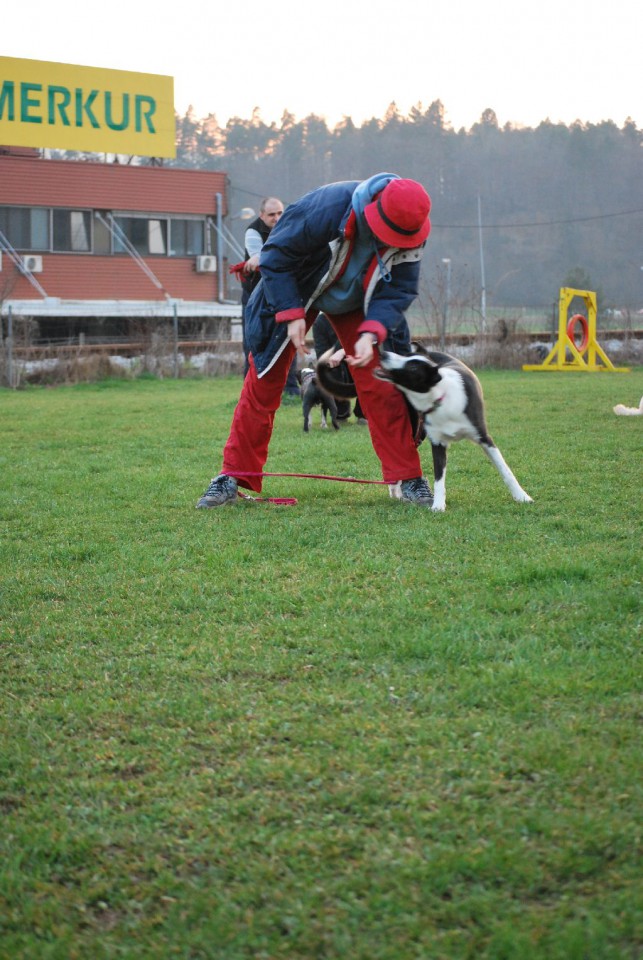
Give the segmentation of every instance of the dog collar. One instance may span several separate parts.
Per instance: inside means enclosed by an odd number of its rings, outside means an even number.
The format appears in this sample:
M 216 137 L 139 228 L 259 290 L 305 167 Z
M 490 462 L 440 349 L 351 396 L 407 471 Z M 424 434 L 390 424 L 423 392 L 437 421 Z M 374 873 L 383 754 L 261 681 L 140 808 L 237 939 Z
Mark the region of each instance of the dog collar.
M 446 395 L 446 393 L 436 399 L 436 400 L 431 407 L 424 411 L 424 414 L 427 415 L 433 412 L 442 405 Z

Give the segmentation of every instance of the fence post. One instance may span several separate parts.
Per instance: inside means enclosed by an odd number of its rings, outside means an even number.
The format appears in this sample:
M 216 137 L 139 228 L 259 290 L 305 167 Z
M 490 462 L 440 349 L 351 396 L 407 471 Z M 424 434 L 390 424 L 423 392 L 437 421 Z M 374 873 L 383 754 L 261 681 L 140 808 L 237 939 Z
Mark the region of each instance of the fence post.
M 178 313 L 176 301 L 173 305 L 173 326 L 174 348 L 174 377 L 179 378 L 178 349 Z
M 13 388 L 14 385 L 13 380 L 13 325 L 12 308 L 9 304 L 8 311 L 7 336 L 7 375 L 9 388 Z

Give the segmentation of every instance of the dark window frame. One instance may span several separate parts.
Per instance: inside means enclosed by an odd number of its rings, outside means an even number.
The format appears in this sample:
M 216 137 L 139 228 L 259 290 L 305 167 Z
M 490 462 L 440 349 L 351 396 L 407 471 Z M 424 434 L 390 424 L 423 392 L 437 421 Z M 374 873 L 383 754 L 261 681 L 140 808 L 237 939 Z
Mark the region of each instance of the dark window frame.
M 0 228 L 14 249 L 27 253 L 49 253 L 79 255 L 121 256 L 129 254 L 126 247 L 113 233 L 110 238 L 110 254 L 95 252 L 94 217 L 96 210 L 78 207 L 46 207 L 30 205 L 0 204 Z M 153 258 L 192 259 L 209 251 L 208 215 L 179 215 L 119 210 L 110 213 L 122 230 L 125 225 L 125 234 L 141 256 Z M 76 217 L 82 218 L 75 229 L 73 222 Z
M 11 245 L 16 251 L 32 253 L 36 252 L 51 253 L 51 208 L 28 205 L 17 205 L 8 204 L 0 206 L 0 229 Z M 47 220 L 43 223 L 37 223 L 38 219 L 43 217 Z M 46 238 L 46 243 L 39 242 Z M 11 220 L 15 221 L 12 226 Z
M 92 211 L 79 208 L 52 208 L 51 223 L 51 251 L 57 253 L 92 254 L 94 250 L 93 235 L 93 220 Z M 82 218 L 82 234 L 87 242 L 85 247 L 74 246 L 75 238 L 80 237 L 78 229 L 73 223 L 74 217 L 80 215 Z M 68 223 L 62 222 L 64 217 L 68 217 Z

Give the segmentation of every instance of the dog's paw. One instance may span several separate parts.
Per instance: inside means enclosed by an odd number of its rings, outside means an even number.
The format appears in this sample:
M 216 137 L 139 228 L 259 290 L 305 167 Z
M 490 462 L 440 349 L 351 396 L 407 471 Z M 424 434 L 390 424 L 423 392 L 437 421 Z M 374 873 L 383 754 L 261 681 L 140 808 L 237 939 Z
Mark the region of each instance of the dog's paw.
M 517 502 L 532 503 L 534 502 L 532 498 L 524 491 L 521 491 L 514 496 L 514 500 Z

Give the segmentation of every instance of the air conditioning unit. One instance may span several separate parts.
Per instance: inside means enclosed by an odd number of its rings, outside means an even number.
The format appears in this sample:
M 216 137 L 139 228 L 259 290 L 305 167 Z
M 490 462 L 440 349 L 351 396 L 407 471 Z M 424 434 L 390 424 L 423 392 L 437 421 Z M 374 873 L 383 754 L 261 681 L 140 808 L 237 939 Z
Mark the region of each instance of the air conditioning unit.
M 40 273 L 43 269 L 43 260 L 42 256 L 31 255 L 23 257 L 23 266 L 25 270 L 31 273 Z
M 217 268 L 216 256 L 212 255 L 202 255 L 196 257 L 196 273 L 215 273 Z

